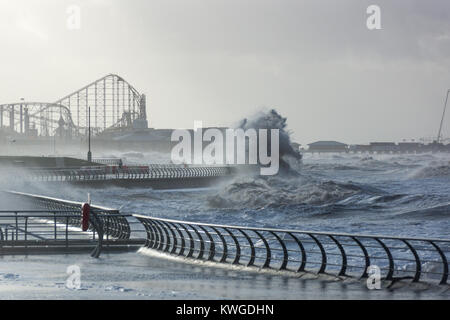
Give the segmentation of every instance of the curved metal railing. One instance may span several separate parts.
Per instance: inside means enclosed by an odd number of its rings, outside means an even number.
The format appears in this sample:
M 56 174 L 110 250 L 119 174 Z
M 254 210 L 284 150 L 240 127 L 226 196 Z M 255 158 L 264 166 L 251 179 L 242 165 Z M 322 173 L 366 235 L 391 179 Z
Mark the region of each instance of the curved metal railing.
M 92 219 L 90 219 L 89 230 L 98 229 L 99 234 L 122 240 L 129 239 L 131 232 L 130 224 L 125 216 L 120 214 L 119 210 L 96 206 L 91 205 L 91 211 Z M 71 216 L 68 223 L 73 226 L 80 226 L 81 210 L 83 203 L 36 195 L 17 192 L 8 192 L 12 195 L 26 200 L 34 208 L 38 208 L 53 211 L 57 211 L 62 212 L 67 211 L 69 213 L 74 211 L 79 212 L 79 216 L 75 217 Z
M 223 177 L 232 174 L 231 167 L 194 167 L 160 166 L 125 166 L 121 167 L 115 166 L 104 167 L 74 168 L 66 168 L 62 169 L 54 168 L 33 168 L 28 170 L 28 179 L 35 181 L 74 181 L 118 179 L 146 179 L 150 180 L 163 179 L 204 178 L 211 177 Z
M 102 248 L 103 236 L 103 230 L 99 224 L 98 219 L 95 213 L 90 216 L 89 221 L 90 227 L 88 231 L 82 231 L 78 223 L 78 228 L 74 228 L 73 221 L 80 221 L 80 211 L 71 211 L 66 209 L 62 211 L 36 210 L 14 211 L 0 211 L 0 254 L 8 253 L 16 251 L 21 253 L 25 249 L 28 253 L 38 248 L 42 248 L 46 250 L 63 249 L 68 251 L 72 249 L 89 248 L 95 247 L 90 254 L 94 257 L 99 257 Z
M 28 169 L 26 178 L 27 178 L 33 181 L 72 181 L 95 180 L 106 180 L 108 173 L 106 167 L 90 167 L 88 168 L 32 168 Z
M 410 278 L 414 283 L 422 280 L 439 282 L 441 284 L 447 284 L 449 272 L 450 239 L 407 238 L 377 235 L 367 235 L 259 228 L 196 223 L 190 222 L 157 218 L 141 215 L 134 215 L 145 227 L 147 236 L 146 247 L 176 256 L 236 265 L 251 266 L 266 269 L 285 270 L 295 272 L 311 272 L 319 274 L 332 274 L 340 276 L 368 277 L 369 266 L 378 266 L 383 279 L 393 281 Z

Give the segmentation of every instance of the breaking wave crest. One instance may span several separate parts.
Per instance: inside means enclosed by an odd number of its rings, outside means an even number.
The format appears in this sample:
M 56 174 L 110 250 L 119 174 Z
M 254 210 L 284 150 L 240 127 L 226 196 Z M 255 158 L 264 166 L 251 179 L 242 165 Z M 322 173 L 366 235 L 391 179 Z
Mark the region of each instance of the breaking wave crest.
M 445 177 L 450 178 L 450 161 L 446 162 L 448 163 L 436 162 L 432 162 L 427 166 L 421 168 L 415 171 L 411 176 L 411 178 L 421 179 L 428 178 L 441 177 Z
M 296 170 L 292 170 L 302 158 L 300 151 L 294 147 L 291 141 L 290 134 L 287 130 L 287 118 L 281 116 L 274 108 L 266 112 L 259 112 L 251 117 L 241 120 L 237 127 L 245 130 L 250 129 L 279 129 L 279 146 L 280 168 L 280 172 L 284 173 L 288 172 L 292 174 L 296 174 Z M 271 142 L 268 142 L 267 150 L 271 150 Z
M 334 203 L 338 202 L 358 193 L 362 190 L 359 186 L 350 183 L 346 184 L 329 181 L 317 181 L 306 179 L 302 176 L 289 178 L 279 176 L 263 177 L 253 177 L 247 176 L 238 178 L 231 183 L 225 186 L 216 194 L 208 198 L 208 202 L 211 207 L 222 208 L 240 208 L 244 207 L 249 208 L 280 207 L 288 205 L 304 204 L 315 205 L 320 205 Z
M 414 210 L 409 211 L 398 214 L 397 217 L 408 218 L 419 218 L 434 219 L 434 218 L 438 219 L 447 218 L 447 220 L 450 216 L 450 203 L 447 203 L 426 208 Z

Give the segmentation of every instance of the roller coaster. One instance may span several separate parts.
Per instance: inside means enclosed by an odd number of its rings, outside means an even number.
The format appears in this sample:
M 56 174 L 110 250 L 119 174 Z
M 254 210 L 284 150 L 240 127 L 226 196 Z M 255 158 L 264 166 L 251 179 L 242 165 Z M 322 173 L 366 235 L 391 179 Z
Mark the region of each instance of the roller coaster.
M 0 133 L 5 133 L 11 136 L 22 136 L 31 138 L 44 137 L 58 137 L 67 138 L 87 136 L 89 125 L 88 121 L 90 109 L 91 124 L 91 133 L 97 135 L 105 131 L 132 126 L 137 122 L 142 126 L 147 126 L 146 104 L 146 96 L 140 93 L 128 82 L 123 78 L 114 74 L 109 74 L 53 102 L 43 102 L 23 101 L 12 103 L 0 104 Z

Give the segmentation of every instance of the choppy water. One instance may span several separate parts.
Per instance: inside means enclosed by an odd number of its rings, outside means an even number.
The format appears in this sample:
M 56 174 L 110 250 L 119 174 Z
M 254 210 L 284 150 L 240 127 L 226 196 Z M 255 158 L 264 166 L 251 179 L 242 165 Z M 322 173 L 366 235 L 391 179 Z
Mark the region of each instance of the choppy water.
M 304 230 L 350 232 L 406 236 L 450 238 L 450 154 L 400 155 L 331 155 L 305 155 L 303 162 L 297 170 L 300 174 L 296 177 L 258 177 L 242 176 L 214 188 L 202 189 L 159 191 L 148 189 L 136 189 L 112 188 L 88 190 L 68 188 L 61 190 L 41 190 L 44 194 L 82 201 L 86 199 L 87 192 L 91 193 L 93 203 L 110 207 L 121 208 L 122 212 L 146 214 L 152 216 L 222 224 L 245 225 L 253 225 L 269 227 L 287 227 Z M 152 161 L 153 155 L 141 155 L 139 162 Z

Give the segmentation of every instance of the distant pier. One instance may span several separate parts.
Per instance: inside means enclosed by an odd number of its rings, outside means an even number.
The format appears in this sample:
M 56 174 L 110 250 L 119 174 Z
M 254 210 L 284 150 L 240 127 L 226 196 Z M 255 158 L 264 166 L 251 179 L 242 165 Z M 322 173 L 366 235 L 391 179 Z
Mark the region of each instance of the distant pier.
M 366 153 L 371 154 L 414 154 L 444 152 L 450 152 L 450 144 L 437 143 L 435 142 L 427 144 L 416 142 L 402 142 L 398 143 L 392 142 L 372 142 L 368 144 L 363 144 L 349 145 L 345 143 L 334 141 L 318 141 L 307 145 L 308 149 L 301 151 L 308 153 L 347 153 L 362 154 Z

